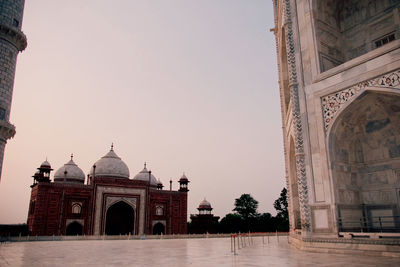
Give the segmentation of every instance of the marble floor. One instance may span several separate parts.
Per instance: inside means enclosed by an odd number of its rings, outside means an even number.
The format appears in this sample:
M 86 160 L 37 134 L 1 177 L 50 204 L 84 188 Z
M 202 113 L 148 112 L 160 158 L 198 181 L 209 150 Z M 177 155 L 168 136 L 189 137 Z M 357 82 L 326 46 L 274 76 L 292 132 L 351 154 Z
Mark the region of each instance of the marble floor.
M 196 266 L 202 267 L 215 266 L 247 266 L 251 267 L 266 266 L 371 266 L 400 266 L 400 258 L 363 256 L 359 255 L 315 253 L 300 251 L 289 246 L 286 237 L 280 237 L 279 243 L 275 237 L 271 237 L 268 244 L 266 238 L 253 238 L 253 243 L 237 251 L 237 256 L 231 252 L 230 238 L 147 240 L 110 240 L 72 241 L 57 241 L 17 242 L 0 244 L 0 266 L 120 266 L 161 266 L 165 267 Z

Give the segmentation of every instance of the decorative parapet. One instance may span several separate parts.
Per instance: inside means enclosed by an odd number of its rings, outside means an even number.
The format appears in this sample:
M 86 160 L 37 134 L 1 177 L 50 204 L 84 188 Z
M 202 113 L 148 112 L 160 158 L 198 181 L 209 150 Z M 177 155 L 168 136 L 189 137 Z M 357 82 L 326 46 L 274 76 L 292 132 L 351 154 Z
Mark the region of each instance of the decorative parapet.
M 331 122 L 334 120 L 335 116 L 341 109 L 345 103 L 359 95 L 360 93 L 364 92 L 366 88 L 371 87 L 379 88 L 383 88 L 400 89 L 400 70 L 396 70 L 395 72 L 389 73 L 379 77 L 366 81 L 357 84 L 353 86 L 326 96 L 321 98 L 323 115 L 325 132 L 326 132 Z
M 0 120 L 0 140 L 6 141 L 11 138 L 14 137 L 15 133 L 16 133 L 15 126 L 3 120 Z
M 25 35 L 22 31 L 4 25 L 0 25 L 0 38 L 8 41 L 11 43 L 16 46 L 16 47 L 20 52 L 24 50 L 27 46 L 27 39 Z

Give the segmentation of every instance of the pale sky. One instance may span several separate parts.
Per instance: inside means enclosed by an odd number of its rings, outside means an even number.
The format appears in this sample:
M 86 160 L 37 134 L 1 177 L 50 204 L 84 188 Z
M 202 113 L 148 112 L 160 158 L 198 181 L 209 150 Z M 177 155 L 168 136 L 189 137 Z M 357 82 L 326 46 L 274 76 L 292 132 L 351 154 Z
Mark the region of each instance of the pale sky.
M 128 166 L 132 178 L 141 170 L 146 160 L 151 171 L 167 188 L 172 177 L 174 190 L 178 189 L 177 181 L 184 171 L 189 180 L 188 214 L 197 213 L 197 206 L 205 198 L 212 203 L 214 214 L 222 217 L 234 208 L 234 199 L 245 193 L 250 193 L 259 203 L 259 212 L 275 213 L 273 205 L 285 183 L 280 106 L 274 35 L 268 30 L 273 27 L 272 0 L 70 0 L 66 1 L 37 0 L 26 1 L 22 28 L 28 39 L 28 47 L 18 57 L 10 121 L 16 126 L 16 136 L 7 142 L 0 185 L 0 223 L 26 223 L 33 174 L 46 157 L 56 171 L 74 155 L 74 161 L 87 174 L 94 163 L 108 152 L 112 142 L 116 152 Z

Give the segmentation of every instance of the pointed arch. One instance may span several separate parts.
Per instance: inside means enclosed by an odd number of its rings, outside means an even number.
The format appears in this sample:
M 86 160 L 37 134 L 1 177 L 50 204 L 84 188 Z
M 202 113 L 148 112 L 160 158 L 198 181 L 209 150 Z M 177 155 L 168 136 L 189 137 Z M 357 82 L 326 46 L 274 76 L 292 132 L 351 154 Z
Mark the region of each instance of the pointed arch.
M 337 114 L 327 133 L 327 145 L 331 182 L 334 193 L 334 199 L 337 209 L 339 231 L 351 231 L 355 230 L 372 231 L 377 230 L 377 226 L 384 218 L 385 222 L 380 227 L 387 230 L 399 227 L 400 223 L 396 218 L 399 214 L 399 199 L 400 193 L 396 188 L 400 188 L 400 138 L 400 91 L 385 89 L 374 90 L 369 88 L 347 103 Z
M 154 235 L 158 235 L 165 234 L 165 227 L 163 223 L 160 222 L 156 223 L 153 227 L 152 234 Z
M 281 98 L 283 98 L 282 104 L 283 102 L 285 109 L 286 113 L 289 107 L 290 99 L 289 76 L 288 63 L 286 41 L 285 29 L 286 28 L 282 27 L 280 39 L 280 70 L 281 78 L 280 76 L 281 82 Z
M 66 230 L 66 235 L 68 236 L 79 235 L 83 235 L 83 228 L 82 224 L 76 221 L 74 221 L 67 225 Z
M 131 205 L 124 201 L 118 201 L 112 205 L 108 208 L 106 213 L 105 232 L 106 235 L 117 235 L 134 234 L 134 216 L 135 218 L 134 210 Z

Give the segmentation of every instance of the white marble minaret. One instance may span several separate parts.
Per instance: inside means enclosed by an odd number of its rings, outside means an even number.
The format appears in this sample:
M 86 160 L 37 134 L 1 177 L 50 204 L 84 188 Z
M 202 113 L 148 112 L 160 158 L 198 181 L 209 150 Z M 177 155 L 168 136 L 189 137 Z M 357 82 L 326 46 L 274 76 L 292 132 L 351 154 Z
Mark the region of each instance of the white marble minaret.
M 9 120 L 12 98 L 15 73 L 17 56 L 19 52 L 23 51 L 27 45 L 26 37 L 21 30 L 22 20 L 25 0 L 0 0 L 0 176 L 1 178 L 1 173 L 5 146 L 6 142 L 15 135 L 15 126 L 11 124 Z

